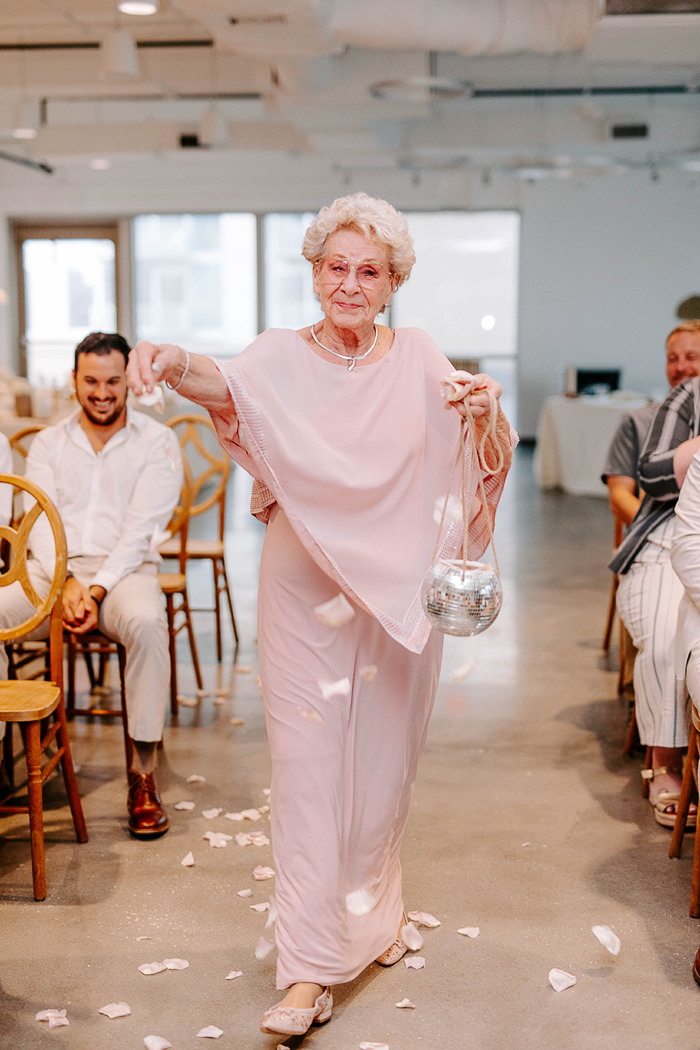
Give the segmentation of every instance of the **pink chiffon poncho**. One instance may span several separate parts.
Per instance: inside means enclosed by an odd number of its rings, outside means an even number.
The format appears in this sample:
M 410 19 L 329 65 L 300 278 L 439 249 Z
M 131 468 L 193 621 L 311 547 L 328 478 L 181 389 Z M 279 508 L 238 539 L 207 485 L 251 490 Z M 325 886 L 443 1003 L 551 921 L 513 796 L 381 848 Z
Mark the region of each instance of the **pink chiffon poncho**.
M 211 413 L 222 447 L 255 478 L 252 511 L 268 524 L 260 571 L 258 623 L 261 675 L 272 761 L 272 830 L 278 912 L 276 928 L 278 988 L 303 980 L 331 986 L 352 979 L 396 938 L 402 915 L 400 850 L 418 758 L 423 748 L 439 675 L 443 637 L 431 627 L 420 606 L 420 585 L 430 565 L 436 539 L 435 504 L 445 496 L 459 430 L 459 414 L 444 407 L 439 384 L 453 367 L 422 330 L 397 330 L 391 351 L 376 363 L 366 362 L 349 372 L 345 364 L 325 361 L 293 330 L 268 330 L 239 356 L 221 367 L 233 401 L 231 413 Z M 484 479 L 489 512 L 493 517 L 512 455 L 510 428 L 501 413 L 496 435 L 505 455 L 505 469 Z M 314 610 L 342 592 L 355 616 L 337 628 L 321 621 Z M 470 523 L 468 553 L 473 560 L 483 554 L 489 538 L 483 507 Z M 450 524 L 440 546 L 442 556 L 456 556 L 462 546 L 461 526 Z

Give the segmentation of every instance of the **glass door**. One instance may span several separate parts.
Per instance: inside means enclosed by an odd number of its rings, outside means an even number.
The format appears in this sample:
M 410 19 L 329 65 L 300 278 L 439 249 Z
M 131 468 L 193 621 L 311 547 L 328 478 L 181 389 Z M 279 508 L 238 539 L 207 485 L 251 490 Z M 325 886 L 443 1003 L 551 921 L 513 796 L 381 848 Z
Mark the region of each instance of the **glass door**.
M 73 353 L 77 344 L 92 331 L 114 332 L 118 330 L 117 264 L 118 260 L 118 224 L 71 224 L 62 225 L 23 225 L 15 227 L 15 236 L 19 297 L 19 349 L 17 365 L 19 374 L 27 377 L 33 386 L 64 386 L 73 367 Z

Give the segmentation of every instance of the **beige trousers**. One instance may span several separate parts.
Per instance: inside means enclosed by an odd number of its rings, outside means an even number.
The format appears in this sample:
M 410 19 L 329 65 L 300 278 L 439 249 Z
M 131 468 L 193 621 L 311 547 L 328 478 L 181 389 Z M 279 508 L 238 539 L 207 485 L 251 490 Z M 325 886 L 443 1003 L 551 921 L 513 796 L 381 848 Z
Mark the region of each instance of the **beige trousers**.
M 126 652 L 125 685 L 130 736 L 135 740 L 153 742 L 161 739 L 169 696 L 170 666 L 167 622 L 156 565 L 144 564 L 135 572 L 124 577 L 107 593 L 100 609 L 98 628 L 108 637 L 124 645 Z M 0 590 L 0 628 L 14 626 L 29 618 L 34 608 L 17 582 Z M 105 560 L 100 557 L 71 558 L 71 571 L 82 584 L 88 585 Z M 50 580 L 38 562 L 31 559 L 28 564 L 30 576 L 38 594 L 43 597 L 49 592 Z M 8 662 L 4 647 L 0 644 L 0 680 L 7 680 Z M 49 626 L 47 621 L 26 637 L 31 640 L 47 638 Z M 0 739 L 4 734 L 4 723 L 0 723 Z

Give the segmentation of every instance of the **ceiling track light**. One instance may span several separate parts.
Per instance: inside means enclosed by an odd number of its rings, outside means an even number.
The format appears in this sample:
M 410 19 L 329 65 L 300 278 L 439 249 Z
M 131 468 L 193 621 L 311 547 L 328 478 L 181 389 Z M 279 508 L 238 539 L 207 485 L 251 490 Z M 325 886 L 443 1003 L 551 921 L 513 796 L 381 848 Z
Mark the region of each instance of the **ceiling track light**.
M 117 5 L 119 11 L 124 14 L 139 16 L 148 16 L 158 13 L 159 7 L 159 0 L 120 0 Z
M 12 121 L 12 137 L 18 140 L 31 140 L 36 138 L 39 125 L 39 103 L 25 100 L 14 106 Z
M 373 97 L 387 101 L 401 103 L 415 103 L 419 104 L 428 102 L 454 99 L 460 97 L 472 97 L 474 90 L 473 83 L 455 78 L 431 75 L 395 79 L 377 82 L 368 87 Z
M 139 77 L 139 69 L 137 49 L 134 38 L 127 30 L 117 29 L 109 32 L 105 35 L 100 48 L 100 70 L 99 75 L 101 79 L 114 79 L 135 78 Z

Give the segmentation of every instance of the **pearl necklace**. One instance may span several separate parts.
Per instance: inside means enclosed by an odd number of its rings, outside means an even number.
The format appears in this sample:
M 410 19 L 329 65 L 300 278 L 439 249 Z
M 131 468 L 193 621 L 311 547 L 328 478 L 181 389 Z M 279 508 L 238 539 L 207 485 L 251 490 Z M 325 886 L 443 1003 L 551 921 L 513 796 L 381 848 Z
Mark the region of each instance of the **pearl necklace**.
M 372 352 L 376 345 L 378 338 L 378 328 L 376 324 L 374 325 L 375 333 L 374 339 L 370 347 L 364 354 L 355 356 L 342 354 L 322 344 L 315 333 L 315 325 L 311 325 L 311 333 L 314 340 L 318 346 L 335 356 L 348 362 L 348 371 L 352 371 L 357 361 L 366 358 Z

